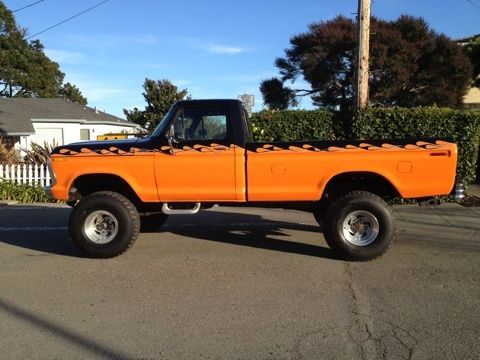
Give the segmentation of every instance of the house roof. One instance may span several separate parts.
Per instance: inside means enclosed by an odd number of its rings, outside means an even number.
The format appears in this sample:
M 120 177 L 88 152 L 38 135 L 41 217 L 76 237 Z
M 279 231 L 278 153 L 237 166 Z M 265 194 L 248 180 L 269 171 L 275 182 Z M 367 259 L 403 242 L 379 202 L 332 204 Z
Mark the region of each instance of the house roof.
M 471 41 L 472 40 L 477 39 L 475 38 L 480 37 L 480 34 L 475 34 L 477 35 L 472 35 L 459 38 L 452 40 L 459 44 L 463 45 Z
M 66 100 L 58 98 L 0 98 L 0 135 L 29 135 L 34 134 L 34 130 L 32 122 L 44 121 L 59 122 L 74 122 L 90 124 L 98 124 L 117 125 L 131 127 L 138 127 L 138 125 L 115 116 L 102 112 L 90 107 L 82 105 Z

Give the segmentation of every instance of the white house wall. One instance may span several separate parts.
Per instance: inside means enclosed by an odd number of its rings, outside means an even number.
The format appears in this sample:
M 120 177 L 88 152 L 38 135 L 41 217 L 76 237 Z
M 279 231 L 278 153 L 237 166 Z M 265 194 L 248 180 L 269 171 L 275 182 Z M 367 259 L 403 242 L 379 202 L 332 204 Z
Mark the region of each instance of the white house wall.
M 36 134 L 28 137 L 28 145 L 32 142 L 43 144 L 45 140 L 50 144 L 54 142 L 58 145 L 63 145 L 81 141 L 80 132 L 81 129 L 86 129 L 90 130 L 90 140 L 96 140 L 98 135 L 102 135 L 108 133 L 120 133 L 125 132 L 130 134 L 135 132 L 135 128 L 127 126 L 103 124 L 94 124 L 70 122 L 48 122 L 32 121 L 33 126 Z
M 96 140 L 98 135 L 102 135 L 112 133 L 127 133 L 129 134 L 136 133 L 135 128 L 123 126 L 119 126 L 100 124 L 90 125 L 92 124 L 80 124 L 78 132 L 78 141 L 80 141 L 80 129 L 86 129 L 90 130 L 90 140 Z
M 68 123 L 50 122 L 52 123 L 44 122 L 32 122 L 35 131 L 35 135 L 31 135 L 28 140 L 29 143 L 33 142 L 41 144 L 46 140 L 50 145 L 54 142 L 58 145 L 62 145 L 77 141 L 79 141 L 80 137 L 79 123 Z M 59 128 L 61 131 L 61 138 L 59 135 Z M 51 136 L 46 136 L 45 133 L 49 134 Z

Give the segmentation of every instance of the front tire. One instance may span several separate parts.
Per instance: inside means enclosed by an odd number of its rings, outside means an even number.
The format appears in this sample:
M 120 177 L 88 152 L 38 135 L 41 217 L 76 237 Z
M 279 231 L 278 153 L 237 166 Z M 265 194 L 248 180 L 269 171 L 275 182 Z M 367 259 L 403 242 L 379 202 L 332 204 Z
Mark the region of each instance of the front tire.
M 69 221 L 69 232 L 73 243 L 83 254 L 89 257 L 100 258 L 109 258 L 117 256 L 124 252 L 133 245 L 138 236 L 140 228 L 140 219 L 136 208 L 127 198 L 120 194 L 108 191 L 99 191 L 91 194 L 81 200 L 73 209 Z
M 354 260 L 365 261 L 374 259 L 384 254 L 390 247 L 396 235 L 396 224 L 394 216 L 388 204 L 381 198 L 374 194 L 364 191 L 352 191 L 339 199 L 333 204 L 327 212 L 323 226 L 324 236 L 326 241 L 331 248 L 343 257 L 350 260 Z

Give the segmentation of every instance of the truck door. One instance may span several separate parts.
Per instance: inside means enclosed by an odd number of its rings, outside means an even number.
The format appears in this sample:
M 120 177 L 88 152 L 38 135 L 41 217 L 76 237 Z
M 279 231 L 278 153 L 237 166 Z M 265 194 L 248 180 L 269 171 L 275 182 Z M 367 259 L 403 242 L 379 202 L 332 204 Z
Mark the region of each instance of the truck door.
M 172 152 L 170 146 L 163 146 L 155 154 L 155 174 L 159 199 L 163 202 L 179 202 L 234 201 L 236 196 L 235 187 L 235 147 L 232 140 L 232 129 L 226 106 L 186 106 L 178 109 L 172 122 L 175 133 Z

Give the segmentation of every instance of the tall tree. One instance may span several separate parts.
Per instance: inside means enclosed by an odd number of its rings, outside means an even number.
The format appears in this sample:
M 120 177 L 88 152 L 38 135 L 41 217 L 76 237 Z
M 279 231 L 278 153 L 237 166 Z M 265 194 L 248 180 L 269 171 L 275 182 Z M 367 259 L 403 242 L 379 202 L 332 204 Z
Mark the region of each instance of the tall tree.
M 180 90 L 167 79 L 159 80 L 154 80 L 146 78 L 143 85 L 144 91 L 142 94 L 147 104 L 144 110 L 140 110 L 137 108 L 130 110 L 124 109 L 124 113 L 128 120 L 140 124 L 148 130 L 153 130 L 161 118 L 166 114 L 173 103 L 179 100 L 185 99 L 188 95 L 187 89 Z
M 28 59 L 28 45 L 24 37 L 26 31 L 18 27 L 11 11 L 7 9 L 5 5 L 0 0 L 0 90 L 0 95 L 7 96 L 13 96 L 15 92 L 14 88 L 21 87 L 25 83 L 24 75 L 27 71 Z
M 264 102 L 269 105 L 269 107 L 273 109 L 284 110 L 290 107 L 297 106 L 298 104 L 297 99 L 296 101 L 295 91 L 284 86 L 283 82 L 276 78 L 271 78 L 262 82 L 260 88 Z
M 417 106 L 422 105 L 459 106 L 471 80 L 471 65 L 461 48 L 445 36 L 432 31 L 423 19 L 404 15 L 394 21 L 386 21 L 372 18 L 371 25 L 370 76 L 370 102 L 377 105 L 388 106 Z M 315 105 L 334 109 L 347 110 L 353 109 L 354 96 L 356 31 L 354 22 L 346 17 L 340 16 L 332 20 L 309 25 L 309 30 L 305 33 L 290 38 L 291 47 L 285 50 L 285 56 L 276 59 L 275 64 L 279 70 L 280 78 L 275 82 L 271 79 L 263 81 L 260 87 L 266 104 L 273 108 L 278 108 L 278 104 L 285 105 L 285 93 L 311 97 Z M 311 86 L 305 89 L 289 87 L 286 82 L 294 82 L 301 77 Z
M 58 64 L 47 57 L 44 51 L 44 47 L 39 40 L 35 40 L 28 42 L 25 37 L 27 31 L 18 26 L 11 11 L 0 0 L 0 96 L 9 97 L 53 97 L 64 96 L 62 82 L 63 84 L 64 74 L 60 69 Z
M 82 105 L 86 105 L 87 104 L 87 100 L 82 94 L 82 93 L 79 88 L 69 82 L 67 82 L 61 87 L 59 91 L 59 95 L 63 98 Z
M 47 57 L 44 52 L 44 48 L 39 40 L 34 40 L 28 45 L 27 60 L 28 58 L 27 71 L 25 75 L 25 81 L 22 87 L 18 89 L 17 96 L 32 97 L 30 96 L 45 98 L 57 97 L 61 88 L 65 74 L 61 72 L 58 64 Z

